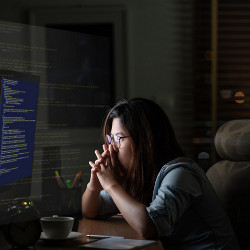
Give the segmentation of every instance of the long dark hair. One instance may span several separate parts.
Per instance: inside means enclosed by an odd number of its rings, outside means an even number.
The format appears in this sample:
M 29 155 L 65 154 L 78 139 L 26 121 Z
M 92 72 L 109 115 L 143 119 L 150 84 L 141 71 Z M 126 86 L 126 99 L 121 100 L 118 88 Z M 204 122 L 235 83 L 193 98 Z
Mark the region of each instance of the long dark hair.
M 152 196 L 153 187 L 157 175 L 164 164 L 180 156 L 184 155 L 182 150 L 177 142 L 173 128 L 167 116 L 160 106 L 151 100 L 143 98 L 134 98 L 130 100 L 123 100 L 117 103 L 109 112 L 105 120 L 103 128 L 103 136 L 110 134 L 112 127 L 112 122 L 114 118 L 120 118 L 122 125 L 132 138 L 132 147 L 133 153 L 132 166 L 128 170 L 123 183 L 125 189 L 136 199 L 146 205 L 150 203 Z

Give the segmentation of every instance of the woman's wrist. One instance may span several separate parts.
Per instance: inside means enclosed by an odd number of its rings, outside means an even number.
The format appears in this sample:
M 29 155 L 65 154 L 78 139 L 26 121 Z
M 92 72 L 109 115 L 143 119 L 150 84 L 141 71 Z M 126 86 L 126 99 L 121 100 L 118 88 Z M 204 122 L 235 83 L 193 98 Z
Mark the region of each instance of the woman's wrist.
M 107 186 L 105 189 L 106 192 L 111 193 L 112 191 L 113 190 L 114 190 L 121 186 L 118 182 L 114 182 L 108 185 Z
M 94 193 L 98 193 L 99 194 L 101 190 L 99 189 L 94 188 L 91 184 L 90 181 L 87 185 L 87 189 L 91 192 Z

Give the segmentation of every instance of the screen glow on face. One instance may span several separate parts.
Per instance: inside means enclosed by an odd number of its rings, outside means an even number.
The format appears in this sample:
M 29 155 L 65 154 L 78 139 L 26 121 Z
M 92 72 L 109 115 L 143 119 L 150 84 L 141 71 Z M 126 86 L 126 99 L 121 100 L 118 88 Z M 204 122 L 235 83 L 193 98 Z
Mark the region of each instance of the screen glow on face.
M 115 147 L 120 148 L 121 144 L 120 146 L 120 141 L 123 139 L 129 137 L 127 136 L 120 137 L 116 135 L 113 135 L 109 136 L 111 135 L 106 135 L 106 141 L 109 146 L 113 141 Z

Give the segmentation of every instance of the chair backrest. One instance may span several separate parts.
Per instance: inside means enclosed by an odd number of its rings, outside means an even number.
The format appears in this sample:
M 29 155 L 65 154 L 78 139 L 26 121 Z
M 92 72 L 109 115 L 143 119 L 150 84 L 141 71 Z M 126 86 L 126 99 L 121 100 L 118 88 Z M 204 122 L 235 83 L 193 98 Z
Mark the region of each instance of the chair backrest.
M 215 147 L 218 154 L 222 159 L 207 170 L 207 176 L 214 188 L 224 208 L 228 214 L 241 245 L 242 249 L 250 249 L 250 173 L 250 119 L 248 120 L 234 120 L 224 123 L 218 130 L 215 137 Z

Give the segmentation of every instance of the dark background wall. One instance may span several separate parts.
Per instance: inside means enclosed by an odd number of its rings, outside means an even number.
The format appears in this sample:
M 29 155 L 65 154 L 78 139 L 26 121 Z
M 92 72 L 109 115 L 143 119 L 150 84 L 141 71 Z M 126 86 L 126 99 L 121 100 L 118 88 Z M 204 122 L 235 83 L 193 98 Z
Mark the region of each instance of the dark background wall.
M 193 79 L 192 70 L 193 60 L 192 56 L 193 44 L 193 1 L 157 0 L 63 0 L 57 1 L 41 0 L 24 0 L 14 1 L 1 1 L 0 6 L 0 15 L 2 20 L 30 24 L 42 24 L 46 23 L 46 15 L 40 13 L 49 13 L 47 20 L 52 21 L 51 16 L 55 13 L 53 22 L 60 23 L 66 23 L 69 19 L 71 23 L 74 18 L 74 10 L 82 11 L 83 15 L 79 17 L 78 22 L 86 23 L 90 19 L 95 22 L 104 22 L 107 18 L 111 18 L 115 22 L 123 22 L 116 31 L 119 35 L 116 45 L 115 54 L 115 87 L 116 99 L 127 97 L 147 97 L 155 100 L 163 107 L 170 117 L 180 141 L 188 149 L 192 141 L 193 105 Z

